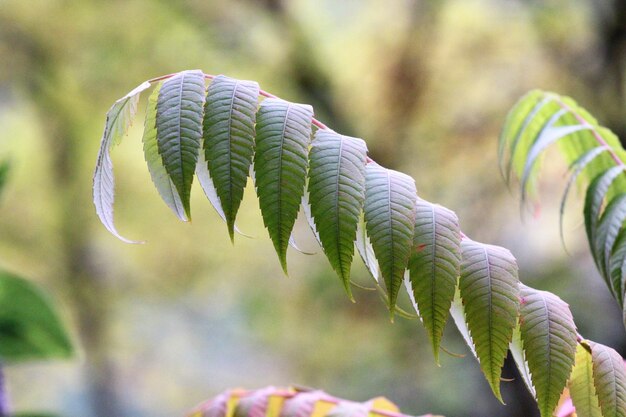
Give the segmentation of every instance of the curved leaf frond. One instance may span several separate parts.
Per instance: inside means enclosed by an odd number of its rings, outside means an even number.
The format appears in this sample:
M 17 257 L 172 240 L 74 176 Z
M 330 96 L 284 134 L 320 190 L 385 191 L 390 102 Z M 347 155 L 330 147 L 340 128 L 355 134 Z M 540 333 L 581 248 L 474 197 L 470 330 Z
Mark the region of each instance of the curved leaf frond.
M 342 280 L 348 295 L 352 298 L 350 286 L 350 271 L 353 258 L 357 227 L 365 196 L 365 170 L 367 155 L 367 148 L 364 141 L 360 139 L 342 136 L 333 132 L 318 130 L 312 143 L 309 157 L 310 163 L 308 188 L 311 213 L 325 253 L 331 264 Z
M 283 270 L 287 272 L 286 254 L 291 234 L 299 209 L 304 190 L 308 161 L 308 151 L 313 113 L 311 106 L 291 103 L 278 99 L 269 98 L 262 102 L 256 118 L 257 127 L 256 152 L 254 159 L 255 182 L 262 216 L 279 258 Z
M 194 172 L 207 196 L 233 236 L 236 216 L 249 175 L 254 180 L 263 220 L 285 272 L 287 246 L 294 245 L 292 231 L 301 204 L 313 232 L 350 295 L 350 274 L 355 245 L 391 313 L 403 311 L 395 305 L 402 283 L 427 330 L 436 358 L 449 311 L 499 400 L 501 369 L 509 348 L 544 417 L 552 412 L 573 366 L 576 331 L 567 305 L 554 295 L 524 287 L 521 308 L 516 263 L 509 250 L 472 241 L 463 235 L 454 212 L 418 198 L 413 178 L 382 167 L 369 159 L 364 141 L 340 135 L 313 118 L 312 107 L 283 101 L 260 89 L 256 83 L 206 75 L 200 71 L 185 71 L 149 80 L 112 105 L 109 111 L 94 177 L 94 200 L 100 221 L 115 235 L 120 237 L 113 225 L 113 177 L 109 149 L 121 140 L 135 113 L 140 93 L 154 83 L 158 83 L 148 102 L 143 140 L 145 156 L 153 182 L 164 201 L 181 220 L 189 220 L 191 188 Z M 615 136 L 569 98 L 537 90 L 524 97 L 510 113 L 500 141 L 500 162 L 505 178 L 514 172 L 522 181 L 523 195 L 532 192 L 545 150 L 556 143 L 573 171 L 567 185 L 564 201 L 573 183 L 589 182 L 584 211 L 586 230 L 596 263 L 619 302 L 623 305 L 626 276 L 626 176 L 625 153 Z M 331 410 L 334 417 L 380 416 L 402 417 L 382 399 L 361 404 L 340 400 L 323 393 L 310 394 L 302 408 L 295 401 L 302 391 L 269 387 L 258 392 L 228 391 L 193 415 L 200 417 L 280 417 L 287 404 L 294 404 L 285 416 L 325 417 Z M 591 358 L 594 388 L 604 416 L 624 416 L 624 369 L 616 352 L 594 344 Z M 570 387 L 590 390 L 587 364 L 585 381 L 575 372 Z M 310 145 L 313 124 L 318 129 Z M 213 79 L 207 91 L 204 79 Z M 381 276 L 387 291 L 378 283 Z M 259 96 L 268 97 L 258 105 Z
M 537 401 L 542 417 L 552 416 L 566 385 L 575 362 L 577 339 L 576 328 L 568 305 L 552 293 L 536 290 L 521 284 L 521 305 L 520 314 L 521 336 L 525 355 L 531 375 L 532 384 L 535 389 Z
M 416 205 L 416 218 L 412 253 L 409 260 L 410 281 L 413 295 L 417 304 L 423 323 L 428 332 L 436 360 L 438 361 L 440 344 L 444 328 L 454 296 L 460 270 L 461 256 L 461 239 L 459 223 L 456 214 L 447 208 L 418 199 Z
M 567 183 L 560 208 L 562 237 L 562 221 L 567 195 L 574 182 L 584 183 L 586 190 L 584 217 L 588 242 L 597 267 L 616 299 L 622 306 L 625 289 L 620 280 L 611 276 L 612 271 L 618 274 L 618 267 L 625 259 L 626 251 L 614 251 L 616 241 L 625 225 L 623 221 L 626 216 L 621 207 L 622 199 L 620 195 L 626 194 L 626 153 L 615 134 L 600 125 L 589 113 L 570 98 L 553 93 L 535 90 L 522 98 L 510 112 L 502 132 L 499 149 L 500 163 L 508 183 L 511 173 L 515 173 L 521 180 L 521 193 L 523 202 L 526 194 L 535 192 L 534 178 L 540 173 L 540 162 L 547 149 L 558 142 L 558 149 L 573 171 Z M 611 213 L 604 213 L 611 207 Z
M 203 150 L 207 166 L 221 202 L 231 240 L 234 236 L 235 219 L 242 199 L 252 161 L 254 151 L 255 117 L 258 105 L 259 87 L 256 82 L 248 81 L 240 81 L 221 75 L 213 80 L 209 86 L 204 109 L 203 136 Z
M 389 306 L 392 318 L 398 294 L 404 280 L 404 273 L 407 268 L 413 242 L 416 204 L 416 191 L 414 179 L 402 173 L 384 168 L 375 163 L 368 163 L 366 170 L 366 183 L 364 214 L 366 229 L 379 265 L 389 296 Z
M 93 199 L 97 214 L 104 226 L 115 236 L 126 243 L 140 243 L 126 239 L 119 234 L 114 224 L 113 210 L 115 185 L 112 161 L 110 155 L 110 151 L 113 146 L 119 144 L 130 126 L 137 112 L 137 106 L 141 93 L 152 85 L 148 82 L 144 82 L 113 104 L 107 113 L 104 132 L 102 137 L 93 178 Z
M 202 116 L 205 97 L 205 90 L 204 75 L 200 70 L 182 72 L 164 81 L 160 89 L 157 104 L 156 123 L 158 152 L 161 157 L 165 168 L 176 189 L 185 212 L 186 218 L 190 219 L 190 194 L 202 136 Z
M 509 251 L 501 247 L 479 243 L 465 238 L 461 243 L 462 259 L 459 284 L 460 294 L 465 312 L 465 318 L 481 368 L 495 395 L 501 402 L 500 385 L 501 371 L 516 324 L 519 308 L 519 292 L 518 269 L 515 259 Z

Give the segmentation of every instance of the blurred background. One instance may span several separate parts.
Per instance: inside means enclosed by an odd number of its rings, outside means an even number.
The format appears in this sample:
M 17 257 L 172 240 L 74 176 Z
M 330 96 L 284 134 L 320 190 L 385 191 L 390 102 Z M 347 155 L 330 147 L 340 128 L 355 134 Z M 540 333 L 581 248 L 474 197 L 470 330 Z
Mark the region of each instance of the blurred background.
M 49 410 L 68 417 L 180 416 L 195 404 L 229 387 L 298 384 L 320 387 L 336 395 L 361 400 L 384 394 L 409 414 L 437 413 L 449 416 L 536 416 L 535 407 L 519 381 L 502 383 L 507 407 L 496 402 L 473 359 L 443 354 L 441 368 L 435 365 L 426 336 L 419 323 L 398 318 L 393 325 L 377 294 L 355 288 L 356 304 L 351 303 L 324 257 L 290 252 L 290 278 L 284 276 L 265 232 L 252 187 L 248 187 L 237 225 L 253 239 L 238 236 L 233 248 L 225 228 L 196 185 L 192 201 L 193 224 L 179 223 L 159 198 L 146 169 L 141 144 L 143 105 L 128 138 L 113 153 L 117 183 L 116 223 L 123 236 L 148 240 L 146 245 L 126 245 L 107 233 L 98 221 L 91 200 L 91 178 L 107 109 L 117 99 L 148 78 L 189 68 L 258 81 L 264 89 L 289 100 L 313 104 L 318 117 L 341 133 L 364 138 L 375 161 L 414 176 L 421 197 L 456 210 L 466 235 L 510 248 L 518 259 L 523 280 L 530 285 L 556 292 L 570 304 L 581 334 L 626 353 L 626 338 L 618 309 L 591 263 L 582 226 L 580 195 L 573 197 L 565 219 L 566 254 L 558 236 L 558 202 L 567 169 L 562 163 L 551 163 L 540 186 L 542 203 L 520 214 L 517 190 L 509 192 L 499 176 L 495 143 L 506 113 L 522 93 L 537 87 L 573 96 L 607 126 L 626 139 L 626 3 L 622 0 L 342 0 L 112 0 L 0 0 L 0 156 L 12 159 L 11 177 L 0 207 L 0 266 L 41 283 L 56 299 L 82 350 L 77 360 L 13 366 L 6 371 L 15 410 Z M 443 343 L 452 353 L 469 353 L 450 323 Z M 301 218 L 295 234 L 301 247 L 320 252 Z M 366 270 L 357 259 L 353 278 L 367 284 Z M 507 362 L 504 377 L 516 378 L 514 368 Z

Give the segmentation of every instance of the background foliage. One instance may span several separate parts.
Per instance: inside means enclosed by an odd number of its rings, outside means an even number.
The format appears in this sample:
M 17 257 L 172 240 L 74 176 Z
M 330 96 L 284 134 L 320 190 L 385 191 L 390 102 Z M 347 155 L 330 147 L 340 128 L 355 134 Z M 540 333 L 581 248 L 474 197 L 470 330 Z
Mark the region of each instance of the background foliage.
M 188 405 L 235 385 L 255 386 L 293 382 L 319 386 L 344 397 L 363 399 L 382 393 L 413 415 L 431 411 L 451 416 L 476 415 L 533 415 L 534 405 L 525 403 L 522 385 L 503 384 L 506 409 L 493 399 L 474 362 L 441 355 L 442 369 L 433 364 L 426 335 L 414 323 L 398 319 L 392 326 L 373 293 L 354 290 L 358 303 L 350 303 L 323 258 L 288 252 L 291 280 L 284 279 L 250 192 L 242 203 L 238 226 L 256 240 L 240 239 L 232 250 L 222 224 L 197 190 L 193 227 L 176 222 L 153 190 L 143 164 L 139 127 L 115 152 L 118 187 L 118 225 L 129 237 L 149 239 L 149 245 L 129 248 L 112 238 L 97 222 L 91 206 L 89 181 L 102 119 L 110 103 L 134 86 L 137 80 L 186 68 L 200 68 L 260 82 L 264 88 L 290 100 L 314 104 L 319 117 L 342 133 L 365 138 L 374 160 L 412 175 L 422 196 L 454 209 L 471 237 L 509 247 L 519 260 L 523 282 L 556 292 L 569 302 L 582 335 L 625 351 L 620 314 L 588 258 L 578 207 L 573 204 L 565 226 L 569 258 L 559 246 L 556 201 L 544 200 L 544 216 L 521 225 L 516 199 L 506 192 L 497 173 L 496 137 L 509 107 L 525 91 L 536 86 L 573 96 L 623 138 L 623 14 L 619 2 L 555 1 L 547 5 L 518 1 L 428 1 L 356 2 L 270 1 L 217 2 L 82 2 L 42 1 L 36 6 L 6 0 L 0 6 L 0 55 L 7 58 L 0 63 L 0 148 L 14 158 L 14 182 L 9 183 L 0 221 L 1 257 L 7 269 L 19 270 L 55 289 L 81 333 L 87 362 L 9 368 L 14 402 L 26 409 L 55 408 L 70 416 L 181 415 Z M 562 183 L 543 182 L 541 191 L 550 196 Z M 447 349 L 464 352 L 461 340 L 447 338 Z M 558 179 L 565 166 L 543 177 Z M 306 248 L 316 247 L 306 240 L 297 242 Z M 305 237 L 307 225 L 297 224 Z M 366 274 L 356 264 L 354 274 Z

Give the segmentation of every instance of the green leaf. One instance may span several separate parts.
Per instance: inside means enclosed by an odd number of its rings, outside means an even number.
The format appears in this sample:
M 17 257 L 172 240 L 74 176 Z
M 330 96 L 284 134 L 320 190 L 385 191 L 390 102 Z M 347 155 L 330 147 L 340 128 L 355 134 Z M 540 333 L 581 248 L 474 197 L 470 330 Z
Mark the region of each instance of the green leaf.
M 604 270 L 604 262 L 597 244 L 598 223 L 600 219 L 601 210 L 610 188 L 618 176 L 624 172 L 624 166 L 616 166 L 599 175 L 592 181 L 587 190 L 584 208 L 584 216 L 586 233 L 592 254 L 598 268 L 602 273 Z M 609 284 L 608 279 L 604 273 L 605 281 Z
M 169 176 L 163 164 L 163 161 L 158 151 L 156 122 L 157 106 L 157 102 L 162 83 L 158 83 L 151 94 L 148 100 L 148 105 L 146 113 L 143 141 L 144 156 L 153 182 L 163 200 L 179 219 L 183 221 L 188 221 L 185 211 L 175 186 Z
M 626 369 L 623 358 L 612 348 L 593 342 L 589 342 L 592 352 L 593 377 L 595 390 L 598 396 L 599 402 L 603 417 L 622 417 L 626 416 Z
M 242 200 L 254 152 L 255 116 L 258 105 L 259 87 L 256 82 L 237 80 L 221 75 L 213 80 L 208 89 L 204 110 L 203 147 L 206 160 L 210 174 L 221 202 L 231 240 L 234 236 L 234 228 L 236 215 Z
M 496 397 L 501 401 L 500 386 L 501 371 L 516 324 L 519 309 L 517 265 L 515 259 L 508 250 L 500 247 L 484 244 L 464 238 L 461 244 L 462 258 L 459 286 L 465 312 L 465 317 L 482 370 Z
M 595 236 L 595 245 L 598 256 L 597 262 L 602 272 L 603 276 L 607 278 L 607 283 L 617 300 L 621 299 L 621 294 L 618 293 L 619 288 L 615 288 L 610 278 L 610 258 L 616 241 L 626 219 L 626 192 L 613 198 L 601 217 Z
M 561 239 L 564 243 L 563 224 L 564 213 L 568 195 L 572 185 L 575 183 L 579 176 L 587 167 L 587 166 L 601 154 L 605 152 L 609 149 L 607 146 L 599 146 L 592 149 L 583 155 L 571 165 L 570 169 L 574 169 L 574 171 L 569 178 L 564 191 L 560 206 L 559 227 Z
M 186 218 L 190 219 L 190 195 L 193 178 L 196 167 L 202 134 L 202 118 L 205 95 L 204 73 L 195 69 L 194 71 L 184 71 L 164 81 L 160 90 L 157 102 L 156 122 L 158 151 L 161 156 L 165 169 L 175 187 L 185 212 Z
M 582 130 L 586 130 L 590 129 L 590 125 L 555 126 L 554 124 L 566 113 L 564 108 L 553 114 L 539 134 L 530 149 L 526 158 L 521 178 L 522 202 L 526 194 L 527 184 L 534 166 L 541 153 L 558 140 L 566 137 Z
M 440 343 L 455 291 L 460 270 L 461 256 L 460 243 L 461 239 L 458 219 L 455 213 L 444 207 L 418 199 L 416 205 L 416 217 L 412 253 L 410 257 L 408 266 L 410 273 L 411 288 L 424 325 L 428 331 L 435 357 L 438 363 Z
M 624 293 L 626 290 L 626 229 L 622 229 L 617 238 L 609 260 L 609 268 L 608 272 L 610 277 L 611 287 L 616 298 L 622 308 L 624 305 Z
M 521 334 L 525 354 L 531 374 L 533 386 L 535 387 L 538 406 L 543 417 L 551 416 L 557 405 L 570 375 L 575 359 L 577 336 L 576 328 L 568 305 L 555 295 L 549 292 L 541 291 L 522 285 L 521 290 L 522 299 L 520 312 Z
M 118 233 L 114 224 L 113 208 L 114 202 L 114 190 L 115 186 L 112 161 L 110 155 L 110 149 L 115 145 L 119 144 L 135 117 L 140 93 L 150 87 L 150 83 L 146 81 L 134 89 L 125 96 L 114 103 L 107 113 L 104 132 L 102 137 L 93 178 L 93 199 L 97 214 L 103 224 L 110 232 L 121 240 L 128 243 L 140 243 L 124 238 Z
M 417 196 L 414 179 L 402 173 L 384 168 L 372 162 L 367 164 L 366 171 L 366 184 L 364 214 L 367 232 L 380 267 L 381 275 L 384 280 L 389 296 L 390 315 L 393 317 L 398 294 L 402 285 L 411 252 L 415 222 L 416 200 Z
M 9 160 L 2 160 L 4 161 L 0 161 L 0 196 L 3 191 L 8 179 L 10 168 L 10 164 Z
M 347 293 L 352 298 L 350 283 L 350 272 L 354 251 L 357 227 L 365 196 L 365 179 L 364 175 L 367 156 L 367 148 L 364 141 L 360 139 L 344 136 L 328 131 L 318 130 L 313 141 L 309 156 L 310 167 L 308 188 L 311 211 L 324 251 L 332 266 L 343 281 Z
M 311 106 L 291 103 L 277 99 L 266 99 L 261 104 L 256 120 L 257 124 L 256 153 L 254 157 L 255 182 L 262 216 L 279 258 L 283 271 L 287 272 L 286 254 L 290 237 L 299 209 L 304 191 L 308 161 L 308 151 L 313 113 Z
M 576 410 L 577 417 L 603 417 L 601 412 L 597 395 L 595 390 L 593 378 L 592 355 L 582 344 L 578 344 L 576 353 L 575 365 L 572 372 L 569 384 L 570 395 Z
M 16 362 L 54 358 L 70 358 L 73 354 L 73 348 L 69 337 L 51 303 L 45 294 L 28 281 L 5 272 L 0 272 L 0 357 L 3 362 Z

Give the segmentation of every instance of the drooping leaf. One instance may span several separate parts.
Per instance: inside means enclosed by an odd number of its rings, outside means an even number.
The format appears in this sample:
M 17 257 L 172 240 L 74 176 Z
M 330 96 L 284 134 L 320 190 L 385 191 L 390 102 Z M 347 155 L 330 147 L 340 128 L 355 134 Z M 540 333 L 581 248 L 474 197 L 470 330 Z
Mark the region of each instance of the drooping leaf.
M 598 398 L 603 417 L 622 417 L 626 416 L 626 369 L 623 358 L 612 348 L 593 342 L 588 342 L 592 352 L 592 364 L 594 385 Z
M 367 147 L 361 139 L 343 136 L 329 131 L 318 130 L 313 141 L 309 157 L 310 164 L 308 189 L 312 215 L 325 253 L 331 264 L 342 280 L 348 295 L 352 298 L 350 286 L 350 272 L 354 251 L 357 227 L 365 196 L 365 169 L 367 154 Z
M 624 303 L 624 293 L 626 290 L 626 229 L 622 229 L 617 237 L 616 242 L 609 258 L 608 273 L 610 280 L 612 290 L 619 304 L 623 309 Z
M 520 374 L 525 385 L 535 400 L 536 400 L 536 391 L 532 383 L 531 374 L 523 347 L 523 342 L 521 336 L 521 331 L 519 323 L 514 329 L 512 340 L 509 346 L 509 349 Z
M 467 325 L 465 314 L 465 309 L 461 297 L 459 288 L 457 287 L 455 292 L 455 296 L 450 309 L 450 313 L 456 326 L 470 350 L 474 357 L 478 359 L 476 352 L 474 343 L 471 336 L 469 329 Z
M 600 253 L 600 248 L 597 247 L 598 223 L 600 220 L 601 210 L 609 189 L 619 175 L 623 173 L 625 168 L 624 166 L 617 166 L 608 170 L 594 179 L 589 186 L 586 194 L 584 210 L 585 227 L 590 248 L 598 269 L 602 272 L 604 268 L 603 258 Z M 608 278 L 604 274 L 603 276 L 609 285 Z
M 521 98 L 507 115 L 504 126 L 499 139 L 498 155 L 500 164 L 500 170 L 508 185 L 510 178 L 513 161 L 518 144 L 535 115 L 539 112 L 544 105 L 552 100 L 539 90 L 533 90 Z M 509 154 L 507 162 L 507 150 Z
M 361 214 L 359 223 L 357 227 L 357 233 L 355 245 L 360 256 L 372 277 L 378 282 L 379 282 L 380 269 L 372 245 L 368 236 L 364 218 Z
M 504 248 L 484 244 L 467 239 L 463 239 L 461 246 L 462 259 L 459 286 L 465 312 L 465 318 L 481 368 L 497 398 L 501 401 L 500 386 L 501 371 L 516 324 L 519 310 L 517 264 L 511 253 Z
M 443 207 L 418 198 L 416 205 L 416 218 L 412 253 L 408 263 L 412 291 L 424 325 L 428 332 L 436 360 L 438 361 L 440 343 L 454 295 L 460 270 L 461 255 L 460 244 L 461 239 L 458 219 L 455 213 Z
M 577 345 L 575 365 L 572 372 L 569 384 L 570 395 L 576 409 L 577 417 L 603 417 L 600 408 L 594 385 L 593 377 L 592 354 L 581 344 Z
M 555 126 L 555 123 L 566 113 L 566 109 L 562 109 L 552 115 L 545 126 L 541 130 L 535 141 L 529 150 L 522 173 L 521 180 L 522 199 L 523 201 L 526 193 L 527 184 L 534 166 L 539 156 L 551 145 L 560 139 L 565 138 L 574 133 L 583 130 L 591 129 L 589 125 Z
M 311 207 L 308 189 L 308 186 L 307 186 L 303 195 L 302 200 L 302 207 L 308 224 L 318 243 L 321 248 L 322 244 L 321 239 L 317 230 L 311 211 Z
M 213 80 L 209 86 L 205 104 L 203 133 L 204 139 L 203 146 L 206 162 L 220 199 L 225 216 L 231 240 L 233 239 L 235 219 L 242 199 L 254 153 L 255 116 L 258 104 L 259 88 L 257 82 L 237 80 L 221 75 Z
M 123 237 L 118 233 L 114 224 L 113 210 L 115 186 L 112 161 L 110 155 L 111 148 L 120 142 L 130 126 L 135 116 L 140 93 L 150 87 L 150 82 L 145 82 L 114 103 L 107 113 L 106 120 L 93 178 L 93 199 L 97 214 L 103 224 L 110 232 L 121 240 L 128 243 L 139 243 Z
M 367 164 L 366 173 L 366 186 L 364 212 L 367 233 L 369 237 L 381 271 L 389 296 L 390 311 L 393 318 L 398 293 L 402 285 L 412 248 L 416 206 L 416 191 L 414 179 L 402 173 L 384 168 L 374 162 Z
M 52 304 L 44 293 L 28 281 L 5 272 L 0 272 L 0 359 L 4 362 L 16 362 L 55 358 L 70 358 L 73 354 L 73 347 L 68 335 Z
M 157 148 L 166 171 L 175 187 L 185 212 L 186 218 L 190 219 L 190 194 L 202 136 L 202 118 L 205 95 L 205 89 L 204 74 L 198 70 L 184 71 L 164 81 L 160 89 L 157 102 L 156 124 L 157 136 Z
M 521 290 L 522 299 L 520 312 L 521 334 L 525 355 L 531 374 L 532 383 L 536 391 L 536 396 L 541 415 L 545 417 L 552 416 L 566 385 L 575 361 L 577 337 L 576 328 L 568 305 L 555 295 L 549 292 L 541 291 L 522 285 Z
M 188 219 L 177 191 L 164 166 L 163 161 L 158 151 L 156 122 L 157 106 L 157 102 L 162 83 L 158 83 L 155 87 L 149 98 L 146 114 L 143 141 L 144 156 L 153 182 L 163 200 L 179 219 L 186 222 Z
M 623 295 L 618 293 L 619 288 L 615 288 L 610 278 L 610 258 L 616 241 L 626 219 L 626 192 L 616 196 L 609 204 L 605 210 L 598 225 L 595 238 L 596 240 L 595 245 L 598 255 L 597 263 L 599 264 L 604 276 L 608 279 L 608 284 L 616 299 L 621 299 Z
M 260 204 L 262 216 L 279 258 L 281 265 L 286 272 L 286 254 L 290 236 L 298 213 L 304 191 L 308 161 L 308 151 L 313 113 L 311 106 L 291 103 L 277 99 L 266 99 L 261 104 L 256 120 L 257 124 L 256 153 L 254 158 L 255 183 Z
M 620 194 L 626 193 L 626 153 L 616 135 L 608 129 L 600 125 L 596 119 L 572 99 L 553 93 L 536 90 L 523 97 L 508 115 L 500 140 L 500 162 L 506 177 L 513 171 L 521 180 L 522 201 L 528 190 L 535 190 L 534 181 L 542 169 L 539 162 L 546 150 L 556 143 L 560 153 L 575 171 L 568 181 L 560 209 L 561 215 L 561 237 L 562 233 L 562 218 L 568 193 L 573 183 L 577 182 L 587 188 L 584 214 L 586 231 L 590 248 L 597 267 L 619 303 L 623 305 L 623 285 L 616 285 L 616 277 L 618 260 L 612 259 L 612 248 L 623 225 L 619 221 L 622 215 L 616 211 L 611 221 L 605 222 L 603 230 L 598 230 L 601 215 L 604 209 Z
M 559 227 L 561 239 L 564 242 L 563 233 L 563 223 L 564 213 L 568 195 L 572 185 L 575 183 L 579 176 L 595 158 L 609 149 L 607 146 L 599 146 L 592 149 L 578 158 L 571 166 L 574 171 L 569 178 L 564 191 L 560 206 Z

